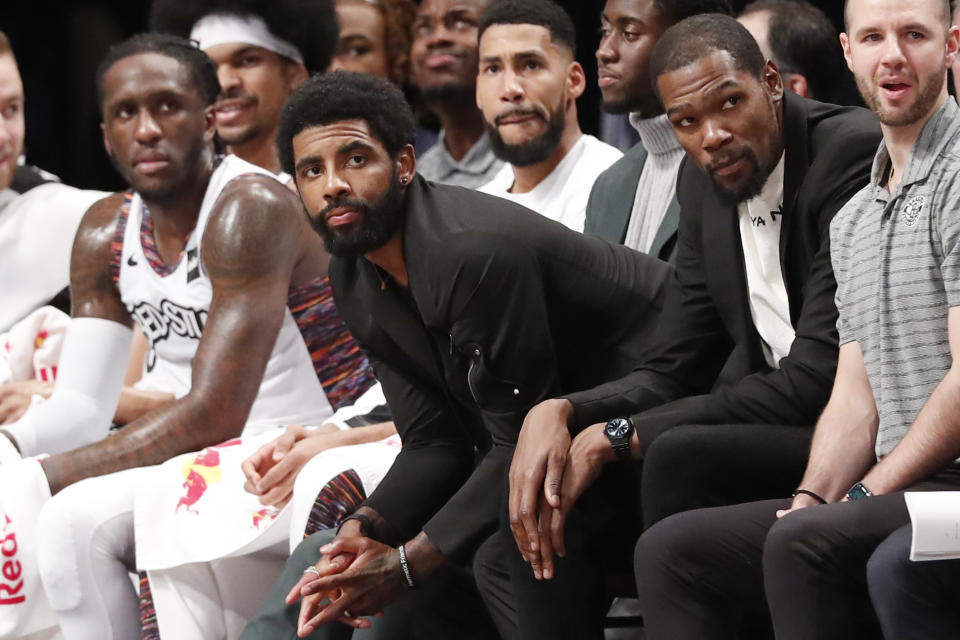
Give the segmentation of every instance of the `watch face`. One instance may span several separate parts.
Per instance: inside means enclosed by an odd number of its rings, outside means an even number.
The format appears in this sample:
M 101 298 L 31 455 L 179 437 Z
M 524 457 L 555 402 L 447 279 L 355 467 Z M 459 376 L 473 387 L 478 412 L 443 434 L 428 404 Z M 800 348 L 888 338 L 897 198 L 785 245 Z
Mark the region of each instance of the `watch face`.
M 872 496 L 872 494 L 862 483 L 858 482 L 847 492 L 847 498 L 852 501 L 868 498 Z
M 630 432 L 630 422 L 624 418 L 616 418 L 607 423 L 605 430 L 608 437 L 613 438 L 622 438 Z

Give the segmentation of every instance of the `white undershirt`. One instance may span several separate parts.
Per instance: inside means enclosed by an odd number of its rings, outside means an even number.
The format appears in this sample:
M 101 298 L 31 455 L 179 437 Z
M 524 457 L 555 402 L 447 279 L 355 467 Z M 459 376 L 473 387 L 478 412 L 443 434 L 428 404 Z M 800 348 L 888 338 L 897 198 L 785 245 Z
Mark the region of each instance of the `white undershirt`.
M 738 205 L 739 226 L 747 278 L 751 316 L 763 343 L 764 356 L 772 368 L 779 368 L 779 360 L 788 354 L 795 336 L 795 331 L 790 319 L 789 302 L 782 271 L 779 248 L 782 220 L 784 160 L 782 155 L 779 162 L 769 177 L 759 195 Z
M 510 192 L 515 180 L 514 167 L 507 162 L 489 183 L 480 187 L 479 191 L 505 198 L 529 208 L 574 230 L 583 232 L 586 207 L 590 192 L 597 176 L 624 155 L 617 149 L 589 135 L 582 134 L 556 167 L 530 191 L 523 193 Z

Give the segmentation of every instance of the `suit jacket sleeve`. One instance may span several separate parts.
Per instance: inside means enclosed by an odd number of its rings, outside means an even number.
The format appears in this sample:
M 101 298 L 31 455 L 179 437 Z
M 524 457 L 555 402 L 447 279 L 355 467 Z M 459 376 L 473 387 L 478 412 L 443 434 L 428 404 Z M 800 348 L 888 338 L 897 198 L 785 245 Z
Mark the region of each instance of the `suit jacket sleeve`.
M 364 504 L 376 511 L 392 526 L 387 542 L 398 543 L 413 537 L 471 473 L 474 461 L 474 442 L 459 426 L 459 418 L 450 411 L 445 398 L 437 397 L 424 385 L 372 355 L 370 359 L 393 415 L 403 446 L 389 471 Z
M 664 346 L 638 370 L 604 388 L 592 390 L 585 401 L 583 396 L 572 396 L 580 427 L 626 413 L 633 414 L 641 444 L 645 449 L 660 432 L 674 425 L 669 421 L 643 420 L 641 413 L 668 401 L 684 397 L 694 411 L 689 423 L 742 422 L 784 424 L 813 424 L 826 401 L 835 372 L 837 354 L 836 313 L 834 294 L 836 286 L 830 261 L 829 228 L 833 216 L 868 180 L 878 137 L 874 130 L 864 130 L 836 136 L 819 150 L 820 162 L 811 167 L 802 186 L 796 212 L 809 218 L 816 229 L 808 236 L 818 244 L 803 284 L 803 304 L 795 325 L 796 335 L 789 354 L 780 361 L 780 369 L 767 369 L 741 377 L 732 376 L 737 382 L 720 386 L 706 397 L 735 346 L 719 315 L 708 290 L 703 260 L 701 217 L 713 212 L 700 210 L 703 186 L 687 161 L 681 170 L 678 192 L 682 211 L 678 243 L 676 282 L 669 295 L 657 340 Z M 619 392 L 633 406 L 624 410 L 615 395 Z M 670 410 L 678 411 L 685 401 L 679 399 Z M 742 277 L 740 264 L 733 265 L 738 274 L 729 277 Z M 610 399 L 595 401 L 601 391 Z
M 711 297 L 702 260 L 700 216 L 681 215 L 673 280 L 667 290 L 662 318 L 653 341 L 659 348 L 637 369 L 626 376 L 595 388 L 567 395 L 575 410 L 575 432 L 595 423 L 604 421 L 616 416 L 634 414 L 680 397 L 709 390 L 732 347 L 732 341 L 724 326 Z M 678 195 L 682 212 L 692 212 L 700 207 L 699 198 L 702 188 L 690 173 L 681 168 Z
M 804 182 L 797 207 L 798 211 L 806 210 L 816 228 L 813 235 L 819 242 L 803 285 L 803 303 L 795 328 L 796 335 L 788 355 L 780 360 L 778 369 L 768 369 L 748 375 L 732 385 L 719 387 L 712 395 L 723 419 L 743 422 L 812 425 L 828 399 L 835 374 L 838 353 L 837 314 L 835 303 L 836 283 L 830 259 L 830 223 L 835 215 L 857 191 L 867 184 L 878 137 L 875 132 L 869 131 L 840 137 L 820 150 L 819 156 L 829 160 L 812 166 Z M 646 437 L 651 441 L 656 435 L 655 431 Z

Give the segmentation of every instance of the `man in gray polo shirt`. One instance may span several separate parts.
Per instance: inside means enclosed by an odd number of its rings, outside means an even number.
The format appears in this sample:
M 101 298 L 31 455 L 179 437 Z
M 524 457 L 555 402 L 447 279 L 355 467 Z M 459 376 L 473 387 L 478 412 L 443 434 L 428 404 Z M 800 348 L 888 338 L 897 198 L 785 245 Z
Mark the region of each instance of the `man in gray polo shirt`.
M 477 30 L 480 17 L 489 0 L 422 0 L 417 11 L 410 56 L 412 77 L 428 108 L 438 116 L 442 125 L 438 142 L 417 159 L 417 171 L 431 181 L 473 188 L 486 184 L 499 172 L 504 163 L 494 155 L 475 96 L 478 61 L 478 43 Z
M 793 500 L 776 500 L 676 514 L 648 530 L 637 545 L 635 569 L 648 638 L 731 638 L 744 613 L 769 608 L 777 638 L 881 638 L 867 593 L 865 565 L 876 545 L 909 520 L 903 491 L 960 488 L 960 369 L 955 365 L 960 347 L 960 172 L 960 110 L 947 94 L 946 73 L 960 46 L 960 31 L 952 26 L 948 0 L 919 0 L 907 8 L 901 0 L 847 0 L 843 50 L 865 100 L 881 121 L 884 139 L 874 163 L 871 182 L 836 215 L 831 226 L 832 262 L 836 277 L 840 353 L 833 393 L 817 425 L 807 470 Z

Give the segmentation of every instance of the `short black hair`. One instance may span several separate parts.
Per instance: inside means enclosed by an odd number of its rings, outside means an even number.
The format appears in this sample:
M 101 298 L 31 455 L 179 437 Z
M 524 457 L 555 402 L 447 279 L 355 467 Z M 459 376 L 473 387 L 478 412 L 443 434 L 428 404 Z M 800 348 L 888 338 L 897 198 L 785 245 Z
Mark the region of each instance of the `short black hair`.
M 687 18 L 667 29 L 662 35 L 651 54 L 650 71 L 658 97 L 657 78 L 662 74 L 688 66 L 715 51 L 726 51 L 734 59 L 735 69 L 760 78 L 766 63 L 759 46 L 749 31 L 732 17 L 720 14 L 702 14 Z
M 400 89 L 387 80 L 373 75 L 346 71 L 336 71 L 313 76 L 294 91 L 281 111 L 277 137 L 277 147 L 283 171 L 295 176 L 295 163 L 293 149 L 293 138 L 305 129 L 341 121 L 359 119 L 365 121 L 374 137 L 378 139 L 391 156 L 395 156 L 400 150 L 414 142 L 415 118 Z
M 152 31 L 168 33 L 188 38 L 196 22 L 207 15 L 218 13 L 242 16 L 254 16 L 262 18 L 270 32 L 276 36 L 291 43 L 300 51 L 306 68 L 311 72 L 319 72 L 327 69 L 334 54 L 338 33 L 333 0 L 153 0 L 150 18 L 150 27 Z
M 95 74 L 98 102 L 102 111 L 104 105 L 103 80 L 105 75 L 114 64 L 123 59 L 145 53 L 156 53 L 176 60 L 187 70 L 191 82 L 204 104 L 208 106 L 215 102 L 220 91 L 216 68 L 211 59 L 189 40 L 172 35 L 147 33 L 135 35 L 124 41 L 111 47 L 99 65 Z
M 733 15 L 733 10 L 730 0 L 654 0 L 654 7 L 667 25 L 673 25 L 689 17 L 700 14 L 713 13 L 727 15 Z
M 835 103 L 848 102 L 854 89 L 853 79 L 843 59 L 843 54 L 835 27 L 828 17 L 822 11 L 805 0 L 756 0 L 746 6 L 739 16 L 744 16 L 762 12 L 769 12 L 768 41 L 774 60 L 782 74 L 801 74 L 807 79 L 812 97 L 818 100 Z
M 561 7 L 551 0 L 494 0 L 483 12 L 478 30 L 478 39 L 482 36 L 486 29 L 494 25 L 507 24 L 527 24 L 540 26 L 546 28 L 550 34 L 551 41 L 568 49 L 573 54 L 576 50 L 576 32 L 571 18 Z

